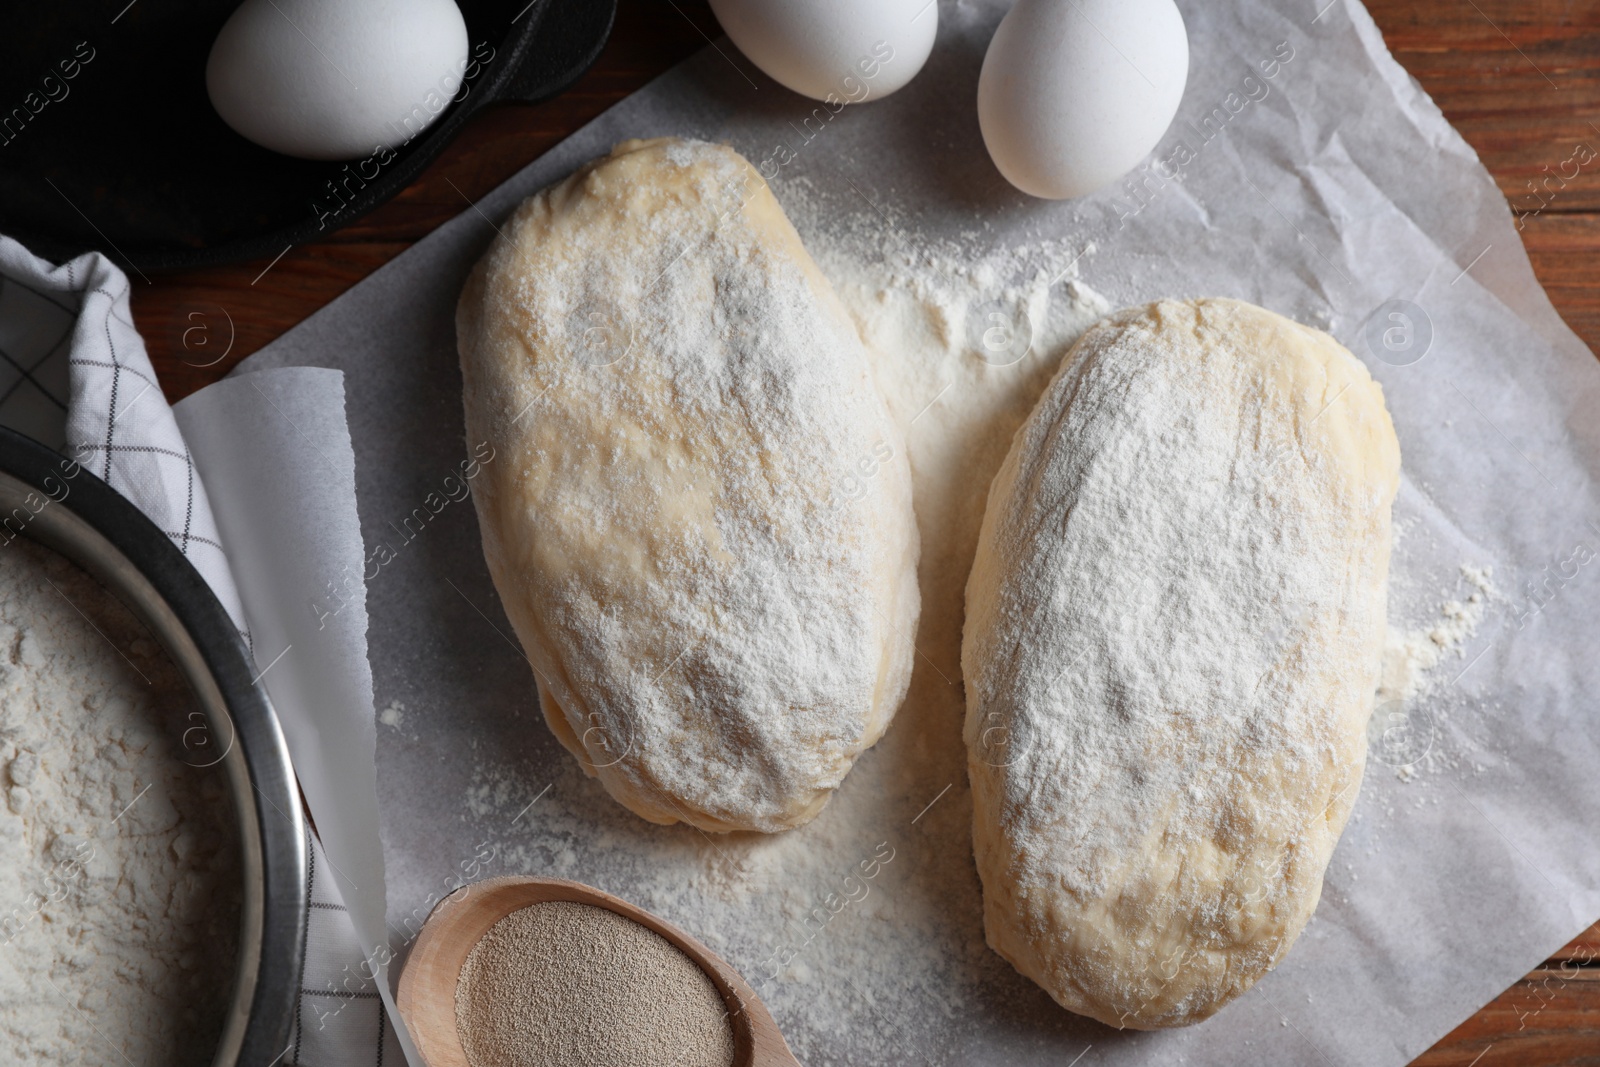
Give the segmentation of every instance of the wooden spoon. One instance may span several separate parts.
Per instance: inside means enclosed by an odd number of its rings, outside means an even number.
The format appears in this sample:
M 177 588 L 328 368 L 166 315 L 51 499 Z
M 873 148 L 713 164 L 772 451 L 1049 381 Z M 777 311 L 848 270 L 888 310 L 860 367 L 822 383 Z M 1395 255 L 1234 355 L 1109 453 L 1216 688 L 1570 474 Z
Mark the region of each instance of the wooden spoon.
M 615 896 L 578 882 L 507 875 L 463 886 L 438 902 L 430 913 L 406 961 L 398 986 L 397 1007 L 428 1067 L 468 1067 L 468 1061 L 457 1031 L 455 1001 L 459 973 L 474 945 L 497 921 L 524 907 L 545 901 L 568 901 L 608 909 L 657 933 L 685 954 L 708 975 L 726 1004 L 735 1044 L 734 1067 L 800 1067 L 766 1008 L 738 972 L 696 939 L 666 921 Z

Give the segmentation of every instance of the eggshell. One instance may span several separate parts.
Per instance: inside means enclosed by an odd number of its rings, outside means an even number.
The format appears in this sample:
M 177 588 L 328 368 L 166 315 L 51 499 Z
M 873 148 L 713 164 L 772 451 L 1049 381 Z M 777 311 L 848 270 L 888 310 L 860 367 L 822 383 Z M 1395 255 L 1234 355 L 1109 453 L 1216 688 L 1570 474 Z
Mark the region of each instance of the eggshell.
M 1158 144 L 1176 114 L 1188 76 L 1188 41 L 1182 17 L 1172 0 L 1019 0 L 1002 20 L 986 53 L 979 80 L 978 109 L 983 139 L 998 169 L 1017 188 L 1037 197 L 1057 199 L 1087 195 L 1126 174 Z
M 225 24 L 212 46 L 206 69 L 207 88 L 215 110 L 237 132 L 264 147 L 293 156 L 322 160 L 360 158 L 405 142 L 432 123 L 460 90 L 467 63 L 468 42 L 465 22 L 452 0 L 245 0 Z
M 882 97 L 904 86 L 921 68 L 930 54 L 937 30 L 938 8 L 936 0 L 711 0 L 711 6 L 726 33 L 745 56 L 770 77 L 792 90 L 815 99 L 855 102 Z

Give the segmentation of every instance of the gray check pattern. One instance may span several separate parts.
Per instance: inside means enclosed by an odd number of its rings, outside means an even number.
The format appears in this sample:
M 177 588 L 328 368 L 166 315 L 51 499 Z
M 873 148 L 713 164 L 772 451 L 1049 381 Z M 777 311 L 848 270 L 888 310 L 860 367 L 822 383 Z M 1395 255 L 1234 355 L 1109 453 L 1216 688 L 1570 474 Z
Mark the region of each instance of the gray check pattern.
M 169 535 L 209 583 L 248 642 L 248 627 L 204 489 L 131 317 L 129 279 L 104 256 L 91 252 L 58 267 L 37 258 L 12 239 L 0 237 L 0 422 L 66 454 L 128 498 Z

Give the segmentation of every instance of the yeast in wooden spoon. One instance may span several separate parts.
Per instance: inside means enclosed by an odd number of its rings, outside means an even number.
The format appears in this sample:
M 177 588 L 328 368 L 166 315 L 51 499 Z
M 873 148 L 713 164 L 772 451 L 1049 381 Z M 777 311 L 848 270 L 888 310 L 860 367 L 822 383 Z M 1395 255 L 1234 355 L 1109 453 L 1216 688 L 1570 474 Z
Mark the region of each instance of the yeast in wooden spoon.
M 618 898 L 578 883 L 510 876 L 463 887 L 436 906 L 411 953 L 400 983 L 399 1008 L 430 1067 L 629 1067 L 644 1063 L 669 1062 L 678 1067 L 788 1067 L 795 1062 L 765 1009 L 736 971 L 687 934 Z

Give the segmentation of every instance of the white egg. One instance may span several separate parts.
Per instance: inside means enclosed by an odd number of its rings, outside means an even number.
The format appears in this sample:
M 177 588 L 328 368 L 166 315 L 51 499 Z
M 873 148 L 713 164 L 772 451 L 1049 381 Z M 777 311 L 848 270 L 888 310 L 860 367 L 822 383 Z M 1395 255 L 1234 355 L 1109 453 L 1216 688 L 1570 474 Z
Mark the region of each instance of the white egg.
M 937 0 L 710 0 L 711 6 L 725 32 L 750 61 L 783 86 L 814 99 L 854 103 L 885 96 L 904 86 L 922 68 L 932 49 L 938 22 Z
M 979 79 L 978 108 L 983 139 L 998 169 L 1016 188 L 1038 197 L 1056 199 L 1087 195 L 1126 174 L 1157 145 L 1175 117 L 1188 76 L 1188 41 L 1182 17 L 1172 0 L 1019 0 L 1002 20 L 987 51 Z
M 404 143 L 434 121 L 460 90 L 467 66 L 468 41 L 464 19 L 453 0 L 244 0 L 222 28 L 211 50 L 206 69 L 207 88 L 215 110 L 232 129 L 264 147 L 293 156 L 322 160 L 359 158 Z

